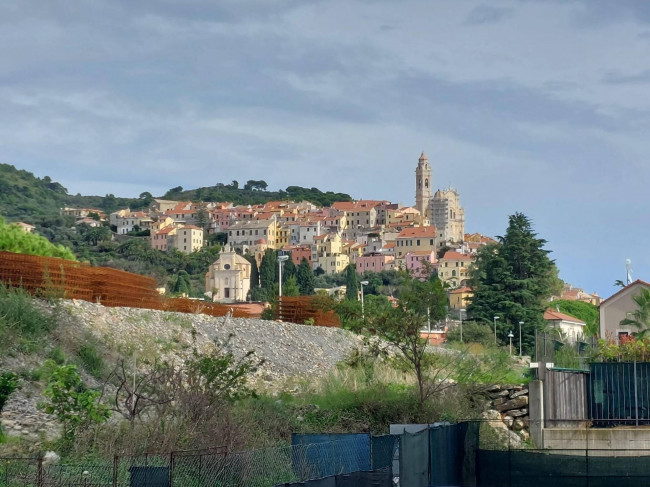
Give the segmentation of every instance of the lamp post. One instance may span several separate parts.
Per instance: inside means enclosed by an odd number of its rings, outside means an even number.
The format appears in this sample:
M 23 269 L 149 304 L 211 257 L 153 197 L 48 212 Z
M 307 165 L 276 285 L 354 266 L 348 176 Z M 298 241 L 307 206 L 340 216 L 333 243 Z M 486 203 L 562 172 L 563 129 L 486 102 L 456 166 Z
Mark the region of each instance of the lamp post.
M 462 308 L 460 310 L 459 308 L 460 322 L 460 340 L 462 344 L 463 342 L 463 314 L 466 310 Z
M 494 328 L 495 346 L 497 343 L 497 331 L 496 322 L 499 318 L 500 320 L 499 316 L 494 316 Z
M 289 256 L 287 255 L 280 255 L 278 256 L 279 276 L 279 297 L 282 297 L 282 270 L 284 262 L 288 260 Z
M 524 321 L 519 321 L 519 355 L 521 358 L 522 354 L 522 326 L 524 323 Z
M 511 330 L 508 335 L 509 341 L 509 352 L 511 356 L 512 354 L 512 339 L 514 336 Z
M 362 319 L 365 323 L 365 318 L 364 299 L 364 286 L 369 284 L 369 281 L 365 280 L 364 281 L 360 281 L 361 289 L 361 295 L 362 315 Z

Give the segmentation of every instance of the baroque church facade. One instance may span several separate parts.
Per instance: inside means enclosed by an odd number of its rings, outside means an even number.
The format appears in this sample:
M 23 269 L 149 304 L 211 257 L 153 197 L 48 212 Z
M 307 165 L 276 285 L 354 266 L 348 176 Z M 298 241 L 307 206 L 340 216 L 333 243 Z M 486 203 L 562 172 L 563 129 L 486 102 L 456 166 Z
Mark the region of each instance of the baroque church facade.
M 416 179 L 415 208 L 422 214 L 423 221 L 427 221 L 437 229 L 437 233 L 441 241 L 450 242 L 462 242 L 464 238 L 464 222 L 465 218 L 464 211 L 460 204 L 460 196 L 456 189 L 450 188 L 442 190 L 438 189 L 432 198 L 431 194 L 432 180 L 432 171 L 427 155 L 422 151 L 416 170 Z

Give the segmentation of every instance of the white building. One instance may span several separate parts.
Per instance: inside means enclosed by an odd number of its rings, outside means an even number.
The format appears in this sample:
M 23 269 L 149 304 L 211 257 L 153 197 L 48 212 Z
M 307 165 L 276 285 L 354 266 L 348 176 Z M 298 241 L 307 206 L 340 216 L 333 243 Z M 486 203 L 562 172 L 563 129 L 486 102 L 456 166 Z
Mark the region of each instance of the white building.
M 231 303 L 245 301 L 250 290 L 251 282 L 251 264 L 248 260 L 234 252 L 228 244 L 223 250 L 217 260 L 210 266 L 206 276 L 206 293 L 211 295 L 214 302 L 227 303 Z

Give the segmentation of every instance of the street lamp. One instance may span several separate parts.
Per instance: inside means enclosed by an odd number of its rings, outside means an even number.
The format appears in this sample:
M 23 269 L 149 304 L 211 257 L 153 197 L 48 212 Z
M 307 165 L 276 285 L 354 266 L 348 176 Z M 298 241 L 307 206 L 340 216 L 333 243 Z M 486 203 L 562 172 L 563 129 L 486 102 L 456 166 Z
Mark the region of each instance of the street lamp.
M 494 328 L 495 346 L 497 343 L 497 331 L 496 322 L 499 318 L 500 320 L 499 316 L 494 316 Z
M 511 356 L 512 354 L 512 339 L 514 336 L 511 330 L 508 335 L 509 341 L 509 352 Z
M 460 322 L 460 340 L 462 344 L 463 342 L 463 314 L 466 310 L 461 308 L 460 310 L 459 308 Z
M 364 281 L 360 281 L 361 289 L 361 295 L 362 315 L 362 319 L 365 323 L 365 319 L 364 300 L 364 286 L 369 284 L 369 281 L 365 280 Z
M 282 297 L 282 270 L 284 262 L 288 260 L 290 256 L 286 255 L 280 255 L 278 256 L 279 276 L 279 297 Z
M 522 353 L 522 326 L 524 323 L 524 321 L 519 321 L 519 356 L 523 356 Z

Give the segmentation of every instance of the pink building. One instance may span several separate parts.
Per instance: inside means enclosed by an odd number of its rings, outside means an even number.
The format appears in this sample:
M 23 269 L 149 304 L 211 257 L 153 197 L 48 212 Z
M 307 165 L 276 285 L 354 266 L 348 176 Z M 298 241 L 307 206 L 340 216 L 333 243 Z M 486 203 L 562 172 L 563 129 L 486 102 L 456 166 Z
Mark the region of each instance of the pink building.
M 286 251 L 290 251 L 291 258 L 294 265 L 299 266 L 303 258 L 307 260 L 311 268 L 312 262 L 312 251 L 311 246 L 285 246 L 282 250 Z
M 360 274 L 364 272 L 379 272 L 385 269 L 389 264 L 395 260 L 394 256 L 381 253 L 374 253 L 365 255 L 356 258 L 356 272 Z
M 410 252 L 405 255 L 405 261 L 406 269 L 414 276 L 418 278 L 428 278 L 431 271 L 436 269 L 437 265 L 436 252 L 432 250 L 430 251 L 414 251 Z M 427 267 L 429 267 L 429 271 L 427 271 Z

